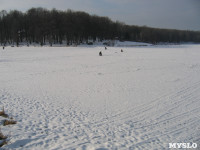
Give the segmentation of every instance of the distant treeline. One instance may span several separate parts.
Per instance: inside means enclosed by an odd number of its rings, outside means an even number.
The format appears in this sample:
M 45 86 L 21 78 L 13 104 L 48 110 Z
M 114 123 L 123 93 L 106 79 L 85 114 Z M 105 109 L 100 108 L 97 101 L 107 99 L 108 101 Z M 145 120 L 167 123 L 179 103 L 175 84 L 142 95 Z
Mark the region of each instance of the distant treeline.
M 62 44 L 64 41 L 67 45 L 78 44 L 85 42 L 87 43 L 90 40 L 96 41 L 97 40 L 101 41 L 106 40 L 115 40 L 113 39 L 123 40 L 143 42 L 153 43 L 164 42 L 171 42 L 175 43 L 184 42 L 200 42 L 200 32 L 166 29 L 160 29 L 147 27 L 143 26 L 143 27 L 127 25 L 123 23 L 119 22 L 114 22 L 107 17 L 102 17 L 94 15 L 89 15 L 88 13 L 82 12 L 69 10 L 65 11 L 60 11 L 55 9 L 49 10 L 42 8 L 31 8 L 25 13 L 15 10 L 9 12 L 3 11 L 0 12 L 0 41 L 1 45 L 12 44 L 20 45 L 18 43 L 25 42 L 28 44 L 34 43 L 38 43 L 42 45 L 47 44 Z

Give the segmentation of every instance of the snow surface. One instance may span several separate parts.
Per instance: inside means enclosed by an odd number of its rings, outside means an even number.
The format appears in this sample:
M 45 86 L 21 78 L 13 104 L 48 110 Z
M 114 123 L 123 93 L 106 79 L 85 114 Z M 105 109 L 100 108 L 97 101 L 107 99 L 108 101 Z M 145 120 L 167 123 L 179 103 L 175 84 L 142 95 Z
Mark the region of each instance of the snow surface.
M 5 135 L 9 135 L 9 142 L 1 149 L 19 149 L 52 150 L 59 149 L 63 150 L 67 149 L 83 149 L 99 150 L 118 149 L 122 150 L 133 149 L 147 150 L 152 149 L 168 149 L 168 143 L 185 142 L 196 142 L 200 148 L 200 45 L 177 45 L 175 46 L 125 47 L 109 47 L 107 51 L 102 47 L 18 47 L 7 47 L 4 51 L 1 46 L 0 53 L 0 109 L 4 106 L 6 113 L 17 121 L 17 125 L 7 126 L 1 126 L 1 130 Z M 99 50 L 103 53 L 102 57 L 98 56 Z M 123 49 L 123 54 L 119 51 Z
M 119 41 L 116 41 L 115 44 L 115 46 L 120 47 L 128 47 L 141 46 L 152 46 L 152 44 L 140 42 L 124 41 L 123 42 Z

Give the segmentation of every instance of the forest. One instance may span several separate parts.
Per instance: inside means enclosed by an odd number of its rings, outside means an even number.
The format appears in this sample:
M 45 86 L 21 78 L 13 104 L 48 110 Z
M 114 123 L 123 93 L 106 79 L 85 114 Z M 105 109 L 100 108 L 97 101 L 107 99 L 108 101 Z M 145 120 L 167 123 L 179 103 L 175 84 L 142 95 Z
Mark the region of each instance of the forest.
M 95 15 L 91 15 L 85 12 L 69 10 L 64 11 L 56 10 L 57 9 L 48 10 L 44 8 L 32 8 L 27 11 L 23 12 L 16 10 L 12 10 L 8 12 L 4 10 L 0 11 L 0 41 L 1 45 L 15 45 L 19 46 L 20 43 L 25 43 L 29 45 L 33 43 L 37 43 L 41 45 L 45 45 L 60 44 L 66 43 L 66 45 L 78 45 L 82 43 L 92 44 L 88 41 L 118 40 L 123 41 L 130 41 L 145 42 L 155 44 L 162 42 L 170 43 L 191 42 L 196 43 L 200 43 L 200 31 L 190 31 L 170 29 L 162 29 L 149 27 L 145 26 L 127 25 L 119 21 L 114 22 L 109 17 L 103 17 Z

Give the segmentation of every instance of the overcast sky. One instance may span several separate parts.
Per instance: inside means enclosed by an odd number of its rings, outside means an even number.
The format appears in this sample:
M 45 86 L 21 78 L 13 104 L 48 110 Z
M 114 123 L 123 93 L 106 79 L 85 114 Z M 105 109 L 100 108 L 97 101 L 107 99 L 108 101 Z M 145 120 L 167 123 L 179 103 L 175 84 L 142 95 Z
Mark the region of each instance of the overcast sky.
M 127 24 L 134 25 L 144 25 L 153 27 L 166 28 L 182 29 L 191 30 L 200 30 L 200 0 L 0 0 L 0 10 L 7 10 L 7 11 L 15 9 L 20 10 L 24 12 L 28 10 L 29 8 L 34 7 L 42 7 L 50 9 L 54 8 L 62 10 L 66 10 L 69 9 L 83 11 L 101 16 L 108 16 L 114 21 L 118 20 Z

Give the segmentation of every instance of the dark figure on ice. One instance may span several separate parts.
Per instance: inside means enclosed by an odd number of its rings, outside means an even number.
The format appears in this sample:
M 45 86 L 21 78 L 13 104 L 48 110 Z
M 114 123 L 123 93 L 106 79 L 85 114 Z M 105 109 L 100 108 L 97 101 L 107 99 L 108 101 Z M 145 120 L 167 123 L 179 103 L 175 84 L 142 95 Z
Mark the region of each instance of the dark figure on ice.
M 107 47 L 105 47 L 105 50 L 107 50 Z
M 123 50 L 121 48 L 121 52 L 123 52 Z
M 5 49 L 4 45 L 3 47 L 3 51 Z
M 100 50 L 99 55 L 100 56 L 102 56 L 102 52 Z

